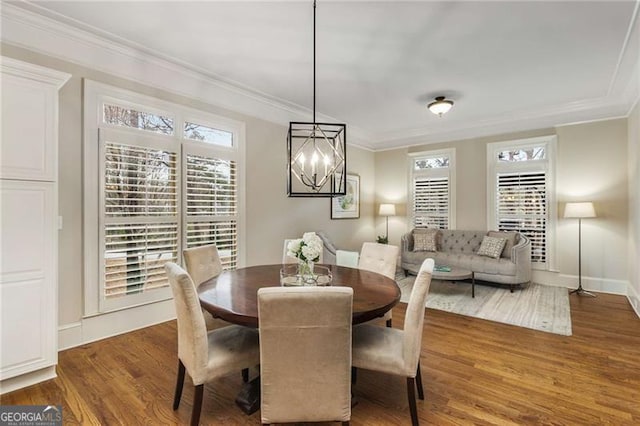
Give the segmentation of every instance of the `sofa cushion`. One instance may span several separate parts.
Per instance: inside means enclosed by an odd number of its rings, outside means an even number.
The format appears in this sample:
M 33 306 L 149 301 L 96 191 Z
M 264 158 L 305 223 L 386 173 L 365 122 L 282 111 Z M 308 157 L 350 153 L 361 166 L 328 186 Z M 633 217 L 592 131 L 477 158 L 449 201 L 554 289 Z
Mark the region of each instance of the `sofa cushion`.
M 481 256 L 485 256 L 497 259 L 500 257 L 505 246 L 507 240 L 504 238 L 500 238 L 485 236 L 482 241 L 481 245 L 477 253 L 477 254 Z
M 415 229 L 413 233 L 414 244 L 413 247 L 413 251 L 428 251 L 435 252 L 437 249 L 436 238 L 438 233 L 438 229 L 425 228 L 421 229 Z
M 433 258 L 436 264 L 466 269 L 478 273 L 483 273 L 495 275 L 503 275 L 512 276 L 516 274 L 517 270 L 517 265 L 511 261 L 503 258 L 494 259 L 484 256 L 480 256 L 473 254 L 451 253 L 436 252 L 434 253 L 428 253 L 426 257 Z M 423 259 L 424 261 L 424 252 Z
M 505 238 L 506 242 L 504 248 L 502 252 L 501 257 L 508 259 L 511 259 L 511 250 L 517 242 L 518 232 L 512 231 L 490 231 L 486 234 L 491 237 L 501 238 Z
M 476 254 L 476 253 L 480 246 L 483 238 L 487 232 L 459 230 L 441 230 L 440 243 L 438 247 L 438 251 L 446 252 L 472 254 Z

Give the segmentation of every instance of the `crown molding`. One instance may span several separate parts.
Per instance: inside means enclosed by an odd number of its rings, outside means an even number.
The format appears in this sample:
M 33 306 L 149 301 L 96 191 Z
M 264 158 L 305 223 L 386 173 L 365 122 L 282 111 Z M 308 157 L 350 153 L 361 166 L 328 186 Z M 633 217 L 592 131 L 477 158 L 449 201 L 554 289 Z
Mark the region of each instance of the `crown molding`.
M 630 46 L 634 43 L 632 41 L 634 38 L 636 42 L 640 42 L 640 25 L 638 25 L 638 18 L 640 7 L 640 0 L 637 0 L 630 20 L 628 29 L 616 63 L 607 94 L 610 95 L 614 92 L 614 89 L 620 78 L 620 70 L 626 55 L 632 55 Z M 636 62 L 640 59 L 637 52 L 633 52 L 636 54 Z M 635 71 L 639 71 L 636 63 L 634 66 Z M 631 75 L 637 75 L 636 73 Z
M 308 121 L 312 114 L 312 109 L 271 96 L 235 82 L 223 79 L 208 71 L 163 55 L 86 25 L 59 15 L 25 1 L 20 7 L 15 4 L 3 3 L 0 13 L 2 32 L 2 42 L 135 82 L 268 121 L 287 126 L 290 121 Z M 351 139 L 350 145 L 365 149 L 373 148 L 367 143 L 368 135 L 363 130 L 347 123 Z M 318 121 L 331 122 L 344 122 L 325 114 L 317 113 Z
M 438 131 L 433 131 L 428 128 L 423 128 L 400 132 L 395 135 L 386 133 L 386 137 L 372 142 L 376 151 L 381 151 L 446 142 L 470 139 L 495 135 L 558 127 L 574 123 L 613 119 L 627 116 L 631 106 L 638 96 L 637 92 L 627 95 L 622 103 L 618 100 L 604 98 L 585 102 L 578 102 L 534 113 L 510 114 L 504 115 L 499 118 L 473 122 L 466 125 L 458 125 L 454 122 L 446 128 Z
M 31 3 L 24 2 L 19 5 L 4 2 L 0 11 L 0 24 L 2 28 L 2 42 L 155 88 L 285 126 L 291 121 L 306 121 L 311 115 L 311 109 L 274 97 L 189 64 L 164 56 L 159 53 L 49 11 Z M 534 111 L 521 111 L 504 114 L 499 117 L 464 123 L 453 121 L 435 131 L 430 126 L 375 134 L 348 123 L 350 146 L 370 151 L 378 151 L 531 130 L 556 127 L 570 123 L 609 119 L 628 115 L 638 98 L 640 91 L 640 62 L 631 57 L 633 68 L 630 79 L 621 95 L 612 94 L 601 98 L 588 99 Z M 628 35 L 620 57 L 635 54 L 629 51 L 629 38 L 638 31 L 638 6 L 636 6 Z M 622 85 L 619 60 L 610 84 Z M 346 121 L 318 113 L 319 121 L 345 122 Z
M 66 73 L 11 58 L 5 57 L 0 57 L 0 68 L 4 74 L 12 75 L 51 85 L 59 89 L 71 78 L 71 74 Z

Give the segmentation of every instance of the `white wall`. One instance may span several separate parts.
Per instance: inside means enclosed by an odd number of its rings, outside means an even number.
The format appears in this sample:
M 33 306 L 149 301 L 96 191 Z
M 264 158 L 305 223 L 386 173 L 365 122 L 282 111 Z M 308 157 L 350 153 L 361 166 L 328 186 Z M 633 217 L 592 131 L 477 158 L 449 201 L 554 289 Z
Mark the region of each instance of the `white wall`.
M 72 77 L 60 92 L 59 161 L 59 211 L 65 223 L 59 235 L 59 324 L 62 330 L 61 347 L 67 346 L 130 328 L 145 326 L 145 317 L 133 309 L 118 313 L 108 321 L 97 319 L 83 319 L 82 180 L 82 78 L 87 78 L 241 121 L 246 124 L 246 255 L 247 265 L 281 262 L 283 239 L 298 236 L 308 230 L 324 230 L 339 248 L 358 249 L 364 241 L 374 241 L 373 214 L 374 192 L 374 153 L 352 146 L 348 148 L 348 172 L 361 175 L 361 204 L 360 219 L 330 220 L 330 199 L 290 198 L 286 197 L 286 127 L 216 106 L 216 100 L 206 103 L 138 83 L 10 45 L 1 44 L 2 55 L 70 73 Z M 153 314 L 159 320 L 166 317 L 162 304 L 157 305 Z M 109 321 L 121 323 L 109 330 L 103 329 L 101 324 Z
M 561 218 L 565 201 L 594 201 L 599 218 L 583 222 L 583 258 L 582 266 L 583 286 L 594 290 L 623 294 L 627 293 L 628 231 L 627 119 L 617 119 L 590 123 L 458 141 L 418 146 L 376 153 L 376 202 L 385 202 L 395 200 L 406 209 L 408 185 L 407 153 L 449 148 L 456 148 L 456 212 L 458 229 L 485 230 L 487 225 L 486 176 L 486 147 L 489 143 L 556 134 L 558 138 L 558 149 L 556 166 L 558 213 L 558 234 L 556 251 L 557 271 L 546 272 L 534 271 L 534 280 L 545 284 L 573 287 L 577 286 L 577 225 L 574 220 L 566 220 Z M 408 228 L 407 216 L 394 218 L 391 242 L 398 242 L 400 234 Z M 381 230 L 379 220 L 376 226 Z
M 629 188 L 629 280 L 628 297 L 637 314 L 640 318 L 640 102 L 637 102 L 635 107 L 629 116 L 628 123 L 629 163 L 629 179 L 630 183 Z

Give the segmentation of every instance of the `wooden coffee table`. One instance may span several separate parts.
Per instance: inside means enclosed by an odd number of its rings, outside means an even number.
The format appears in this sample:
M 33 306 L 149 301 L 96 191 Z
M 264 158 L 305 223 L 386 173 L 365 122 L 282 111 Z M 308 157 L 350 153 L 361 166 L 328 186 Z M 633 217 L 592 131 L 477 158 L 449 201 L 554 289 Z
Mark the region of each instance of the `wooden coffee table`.
M 451 271 L 439 271 L 434 268 L 432 275 L 433 280 L 434 279 L 450 281 L 458 281 L 467 279 L 471 279 L 472 289 L 472 298 L 476 297 L 475 296 L 475 279 L 474 272 L 466 269 L 455 267 L 449 267 Z M 447 266 L 445 265 L 437 265 L 440 266 Z

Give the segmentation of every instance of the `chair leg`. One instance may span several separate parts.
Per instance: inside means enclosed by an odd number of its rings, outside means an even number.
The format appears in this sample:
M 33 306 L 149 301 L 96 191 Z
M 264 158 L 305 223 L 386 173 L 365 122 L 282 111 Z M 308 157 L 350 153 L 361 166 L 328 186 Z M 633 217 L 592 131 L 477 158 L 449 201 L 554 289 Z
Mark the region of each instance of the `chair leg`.
M 185 375 L 185 366 L 180 359 L 178 363 L 178 368 L 177 379 L 174 397 L 173 410 L 177 410 L 178 409 L 181 398 L 183 387 Z
M 388 319 L 386 322 L 386 327 L 391 328 L 392 328 L 392 319 Z
M 198 426 L 202 407 L 203 398 L 204 384 L 195 386 L 194 394 L 194 399 L 191 420 L 191 426 Z
M 424 394 L 423 390 L 421 372 L 420 365 L 420 361 L 418 361 L 418 365 L 416 375 L 416 381 L 418 393 L 418 397 L 420 400 L 424 400 Z
M 242 378 L 244 383 L 247 383 L 249 380 L 249 370 L 248 368 L 244 368 L 242 371 Z
M 407 378 L 407 389 L 409 405 L 411 416 L 412 422 L 412 426 L 419 426 L 415 394 L 415 378 Z
M 352 367 L 351 370 L 351 379 L 352 385 L 355 385 L 357 380 L 357 369 L 356 367 Z

